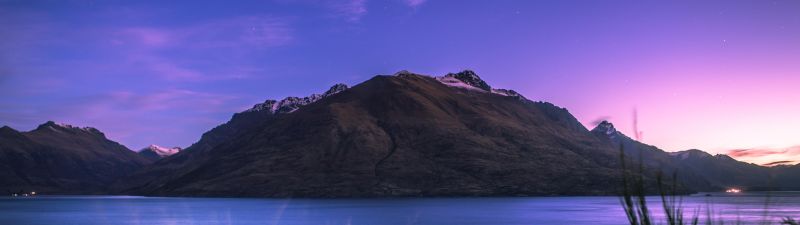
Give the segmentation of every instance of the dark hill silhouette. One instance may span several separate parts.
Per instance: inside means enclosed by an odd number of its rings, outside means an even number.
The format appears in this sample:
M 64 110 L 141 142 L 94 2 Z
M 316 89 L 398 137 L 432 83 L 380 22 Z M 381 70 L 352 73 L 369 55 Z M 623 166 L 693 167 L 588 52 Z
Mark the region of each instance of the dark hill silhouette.
M 116 142 L 106 139 L 105 135 L 97 129 L 89 127 L 79 128 L 50 121 L 39 126 L 34 130 L 27 132 L 19 132 L 9 127 L 0 128 L 0 191 L 13 192 L 29 192 L 34 191 L 45 194 L 90 194 L 107 193 L 107 186 L 120 177 L 126 176 L 152 162 Z

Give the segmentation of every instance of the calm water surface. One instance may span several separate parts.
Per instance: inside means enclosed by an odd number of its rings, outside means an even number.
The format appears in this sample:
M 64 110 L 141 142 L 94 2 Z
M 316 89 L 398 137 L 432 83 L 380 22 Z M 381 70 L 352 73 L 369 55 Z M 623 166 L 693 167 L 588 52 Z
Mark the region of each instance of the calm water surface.
M 106 224 L 322 224 L 507 224 L 625 224 L 626 220 L 617 197 L 551 197 L 485 198 L 409 198 L 387 199 L 247 199 L 225 198 L 178 198 L 99 196 L 39 196 L 35 197 L 0 197 L 0 224 L 77 224 L 81 225 Z M 756 223 L 765 218 L 775 221 L 786 216 L 800 217 L 800 193 L 782 192 L 768 195 L 761 193 L 752 193 L 732 195 L 714 193 L 710 196 L 699 195 L 683 197 L 683 204 L 688 215 L 699 209 L 704 216 L 708 207 L 716 216 L 730 220 L 740 220 L 747 224 Z M 651 207 L 659 215 L 662 209 L 655 197 L 650 199 Z M 767 202 L 768 214 L 764 209 Z

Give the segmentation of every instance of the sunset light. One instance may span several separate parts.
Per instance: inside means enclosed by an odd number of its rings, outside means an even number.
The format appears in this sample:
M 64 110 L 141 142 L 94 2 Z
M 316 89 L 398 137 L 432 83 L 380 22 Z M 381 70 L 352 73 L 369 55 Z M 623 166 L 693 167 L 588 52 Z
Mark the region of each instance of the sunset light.
M 581 0 L 0 0 L 0 212 L 0 224 L 82 225 L 143 224 L 444 225 L 540 224 L 545 225 L 755 224 L 800 225 L 800 0 L 695 0 L 691 1 Z

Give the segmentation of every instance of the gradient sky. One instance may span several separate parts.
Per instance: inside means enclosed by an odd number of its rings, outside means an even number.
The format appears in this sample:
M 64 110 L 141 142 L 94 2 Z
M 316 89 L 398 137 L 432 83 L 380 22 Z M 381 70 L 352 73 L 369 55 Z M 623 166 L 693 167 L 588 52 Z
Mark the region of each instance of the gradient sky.
M 339 82 L 355 85 L 377 74 L 390 74 L 403 69 L 436 76 L 471 68 L 494 87 L 514 89 L 533 100 L 543 100 L 565 107 L 590 129 L 597 120 L 608 119 L 629 136 L 633 136 L 633 110 L 638 111 L 638 126 L 644 142 L 672 151 L 696 148 L 715 153 L 733 153 L 737 158 L 758 163 L 800 159 L 800 43 L 800 1 L 556 1 L 328 0 L 188 1 L 0 1 L 0 124 L 27 131 L 48 120 L 95 127 L 133 150 L 152 144 L 185 147 L 198 140 L 202 133 L 228 120 L 232 114 L 269 99 L 318 93 Z

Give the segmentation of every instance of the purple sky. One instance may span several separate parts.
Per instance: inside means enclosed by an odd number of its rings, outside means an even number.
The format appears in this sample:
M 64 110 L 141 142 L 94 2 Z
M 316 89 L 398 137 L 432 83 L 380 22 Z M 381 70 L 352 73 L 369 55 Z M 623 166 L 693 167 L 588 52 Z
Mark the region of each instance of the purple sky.
M 377 74 L 390 74 L 403 69 L 435 76 L 472 68 L 494 87 L 515 89 L 530 99 L 548 101 L 567 108 L 590 129 L 598 119 L 608 119 L 624 132 L 633 136 L 633 110 L 638 110 L 638 124 L 644 141 L 670 151 L 698 148 L 714 153 L 726 153 L 734 149 L 738 158 L 759 163 L 799 159 L 800 90 L 800 2 L 794 1 L 542 1 L 344 0 L 279 0 L 199 2 L 195 1 L 0 1 L 0 124 L 26 131 L 47 120 L 96 127 L 133 150 L 152 144 L 186 147 L 198 139 L 203 132 L 228 120 L 232 114 L 270 98 L 274 99 L 318 93 L 339 82 L 355 85 Z

